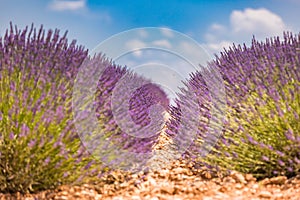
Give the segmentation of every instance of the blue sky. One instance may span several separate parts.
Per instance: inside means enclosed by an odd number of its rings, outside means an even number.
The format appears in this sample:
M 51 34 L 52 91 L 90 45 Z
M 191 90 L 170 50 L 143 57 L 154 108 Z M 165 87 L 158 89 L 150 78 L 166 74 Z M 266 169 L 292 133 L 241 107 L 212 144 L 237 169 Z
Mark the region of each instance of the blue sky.
M 9 25 L 10 20 L 21 28 L 34 22 L 38 26 L 43 23 L 46 28 L 58 28 L 63 30 L 69 30 L 69 39 L 76 38 L 79 43 L 91 49 L 97 44 L 112 35 L 130 29 L 140 27 L 167 27 L 186 34 L 190 36 L 201 44 L 206 45 L 214 53 L 219 51 L 223 46 L 227 46 L 233 42 L 238 43 L 246 42 L 247 43 L 251 40 L 252 34 L 256 34 L 259 40 L 269 36 L 278 35 L 284 30 L 300 31 L 300 0 L 241 0 L 237 1 L 229 0 L 158 0 L 123 0 L 121 1 L 113 0 L 15 0 L 0 0 L 1 4 L 0 9 L 0 32 L 3 36 L 4 31 Z
M 238 44 L 243 43 L 249 44 L 254 34 L 258 40 L 263 40 L 267 37 L 278 36 L 282 36 L 282 32 L 288 30 L 296 33 L 300 33 L 300 0 L 197 0 L 124 0 L 120 1 L 114 0 L 7 0 L 0 0 L 0 36 L 3 36 L 11 21 L 20 28 L 24 28 L 26 25 L 30 26 L 32 22 L 39 27 L 42 23 L 46 29 L 53 29 L 58 28 L 63 32 L 68 30 L 68 36 L 70 40 L 76 39 L 78 44 L 80 44 L 91 50 L 101 42 L 113 35 L 133 28 L 150 27 L 163 27 L 172 29 L 188 35 L 200 44 L 212 55 L 231 45 L 233 42 Z M 174 92 L 174 85 L 178 86 L 178 78 L 169 81 L 170 85 L 165 87 Z M 145 72 L 156 78 L 161 74 L 162 70 L 150 72 Z M 165 74 L 161 76 L 161 80 L 166 79 Z M 174 68 L 178 75 L 183 74 Z M 133 45 L 144 41 L 135 41 Z M 188 74 L 194 70 L 186 70 Z M 128 59 L 124 61 L 129 63 Z M 178 69 L 183 67 L 177 66 Z

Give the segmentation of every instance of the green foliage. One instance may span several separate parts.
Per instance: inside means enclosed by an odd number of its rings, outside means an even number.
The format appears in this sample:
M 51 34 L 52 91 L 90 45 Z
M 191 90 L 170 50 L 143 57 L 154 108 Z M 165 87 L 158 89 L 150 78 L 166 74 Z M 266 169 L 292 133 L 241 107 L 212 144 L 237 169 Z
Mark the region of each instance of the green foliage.
M 276 39 L 273 43 L 259 44 L 254 41 L 252 47 L 247 49 L 234 48 L 221 58 L 218 66 L 221 68 L 228 67 L 223 73 L 226 86 L 228 98 L 227 120 L 223 127 L 224 132 L 217 145 L 213 149 L 211 154 L 204 158 L 205 162 L 210 165 L 222 167 L 224 169 L 236 170 L 245 173 L 252 173 L 258 178 L 270 177 L 279 175 L 294 176 L 300 173 L 300 122 L 299 118 L 300 112 L 300 95 L 299 91 L 300 87 L 299 72 L 299 53 L 295 47 L 299 46 L 299 41 L 290 36 L 286 37 L 283 43 Z M 221 64 L 230 54 L 230 58 L 225 62 L 232 63 L 232 65 Z M 256 49 L 255 55 L 252 55 L 253 50 Z M 240 57 L 234 57 L 240 54 L 244 54 Z
M 87 52 L 73 45 L 67 46 L 65 36 L 59 40 L 58 31 L 51 37 L 51 30 L 45 40 L 43 34 L 25 40 L 26 29 L 24 32 L 13 32 L 7 33 L 4 39 L 0 39 L 0 145 L 0 192 L 20 192 L 25 193 L 54 188 L 62 184 L 80 184 L 97 178 L 100 168 L 90 155 L 86 152 L 77 135 L 73 122 L 71 107 L 72 88 L 73 80 L 69 75 L 74 75 Z

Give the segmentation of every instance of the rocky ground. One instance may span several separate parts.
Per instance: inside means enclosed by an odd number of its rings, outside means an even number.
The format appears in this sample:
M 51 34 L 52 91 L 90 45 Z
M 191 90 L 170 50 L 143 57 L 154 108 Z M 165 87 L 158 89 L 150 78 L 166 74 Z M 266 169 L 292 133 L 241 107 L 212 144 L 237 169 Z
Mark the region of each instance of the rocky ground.
M 125 199 L 132 200 L 146 199 L 153 200 L 161 200 L 170 199 L 174 200 L 187 199 L 198 199 L 209 200 L 218 199 L 222 200 L 231 199 L 289 199 L 300 200 L 300 176 L 288 179 L 283 176 L 258 181 L 249 174 L 242 175 L 234 172 L 228 176 L 223 176 L 216 173 L 210 173 L 204 168 L 195 167 L 193 164 L 182 161 L 176 161 L 169 167 L 158 171 L 154 171 L 146 173 L 132 174 L 117 172 L 112 173 L 104 177 L 99 183 L 91 185 L 75 186 L 62 186 L 55 190 L 42 191 L 36 194 L 28 194 L 24 195 L 18 194 L 0 194 L 0 199 L 25 199 L 29 200 L 40 199 L 53 199 L 57 200 L 76 199 L 88 199 L 121 200 Z
M 159 170 L 153 170 L 147 173 L 131 174 L 126 172 L 116 171 L 105 176 L 98 183 L 79 186 L 62 186 L 54 190 L 43 191 L 36 194 L 0 194 L 0 200 L 9 199 L 18 199 L 35 200 L 39 199 L 56 200 L 78 199 L 129 200 L 223 200 L 254 200 L 258 199 L 287 200 L 300 200 L 300 175 L 289 179 L 284 176 L 275 177 L 258 181 L 250 174 L 241 174 L 233 171 L 230 175 L 221 174 L 217 172 L 210 172 L 205 168 L 183 160 L 178 160 Z M 153 149 L 157 150 L 162 150 L 171 141 L 162 133 L 158 145 Z

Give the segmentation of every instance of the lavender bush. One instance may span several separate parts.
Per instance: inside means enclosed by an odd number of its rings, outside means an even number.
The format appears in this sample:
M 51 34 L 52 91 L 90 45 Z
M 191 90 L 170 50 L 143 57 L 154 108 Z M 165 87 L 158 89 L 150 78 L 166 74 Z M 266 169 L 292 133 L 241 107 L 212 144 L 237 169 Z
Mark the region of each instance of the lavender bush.
M 87 53 L 81 46 L 76 46 L 74 40 L 69 46 L 65 35 L 60 38 L 58 30 L 45 32 L 42 27 L 38 30 L 32 26 L 22 31 L 16 28 L 14 30 L 11 23 L 11 29 L 7 30 L 4 38 L 0 38 L 0 192 L 26 192 L 52 188 L 58 185 L 83 180 L 82 174 L 91 173 L 93 167 L 88 168 L 94 161 L 90 158 L 80 142 L 72 123 L 71 100 L 73 79 Z
M 95 158 L 104 162 L 108 167 L 135 170 L 129 166 L 137 164 L 143 166 L 143 161 L 147 160 L 147 154 L 151 154 L 152 148 L 157 141 L 164 124 L 163 118 L 164 112 L 168 107 L 169 103 L 167 96 L 159 86 L 129 70 L 125 67 L 118 66 L 107 59 L 102 55 L 98 55 L 92 59 L 86 59 L 85 66 L 94 65 L 91 69 L 98 69 L 102 72 L 96 88 L 95 99 L 92 101 L 95 106 L 95 112 L 98 122 L 97 127 L 90 129 L 90 125 L 89 121 L 85 122 L 82 120 L 80 115 L 89 115 L 89 111 L 78 113 L 80 129 L 84 130 L 80 136 L 88 150 Z M 79 110 L 85 111 L 85 108 L 91 100 L 87 93 L 81 94 L 83 90 L 89 89 L 89 85 L 85 80 L 91 80 L 97 72 L 86 70 L 77 80 L 81 88 L 76 91 L 76 96 L 75 100 L 80 108 Z M 159 104 L 163 109 L 154 111 L 151 115 L 150 111 L 151 107 Z M 99 59 L 102 62 L 94 62 Z M 133 91 L 129 88 L 135 87 Z M 141 82 L 141 86 L 136 84 Z
M 196 160 L 212 167 L 239 171 L 245 173 L 251 173 L 260 178 L 269 177 L 279 175 L 293 176 L 300 173 L 300 122 L 299 118 L 300 110 L 300 34 L 285 33 L 282 41 L 279 37 L 268 39 L 264 42 L 259 42 L 253 39 L 251 47 L 241 46 L 235 46 L 224 52 L 211 63 L 209 67 L 217 69 L 221 72 L 226 89 L 227 99 L 227 111 L 223 126 L 223 132 L 218 141 L 211 150 L 211 153 L 204 157 L 201 157 L 201 152 L 193 147 L 200 144 L 200 149 L 204 140 L 209 136 L 214 134 L 213 129 L 207 129 L 209 121 L 213 120 L 210 115 L 211 103 L 202 75 L 198 71 L 187 84 L 194 89 L 197 98 L 189 100 L 181 97 L 178 101 L 180 106 L 173 108 L 173 121 L 170 122 L 169 129 L 170 135 L 176 133 L 177 124 L 180 122 L 180 107 L 192 102 L 201 106 L 201 116 L 197 116 L 200 122 L 198 127 L 199 131 L 197 138 L 188 152 L 196 157 Z
M 149 83 L 142 86 L 135 90 L 131 97 L 129 101 L 129 115 L 134 124 L 140 126 L 140 128 L 141 132 L 138 132 L 138 135 L 131 135 L 126 133 L 126 130 L 122 130 L 122 133 L 119 134 L 122 135 L 122 140 L 119 140 L 122 148 L 132 152 L 139 153 L 144 153 L 151 152 L 153 146 L 157 143 L 160 132 L 162 130 L 164 121 L 158 120 L 163 118 L 164 113 L 159 111 L 153 114 L 158 118 L 151 120 L 149 108 L 154 105 L 158 104 L 164 107 L 164 110 L 167 110 L 169 105 L 169 101 L 166 94 L 163 91 L 157 84 Z M 149 129 L 151 130 L 149 133 L 141 130 L 143 127 L 150 126 L 150 122 L 154 127 L 158 126 L 158 132 L 152 132 L 155 128 Z M 155 123 L 150 121 L 153 120 L 155 121 Z M 119 138 L 118 134 L 115 135 Z
M 73 87 L 82 63 L 87 57 L 87 51 L 81 46 L 76 46 L 75 41 L 68 44 L 66 34 L 60 37 L 58 30 L 45 32 L 42 26 L 38 31 L 32 26 L 22 31 L 14 27 L 9 28 L 4 37 L 0 39 L 0 192 L 33 192 L 45 189 L 50 189 L 62 184 L 79 184 L 91 181 L 96 181 L 98 177 L 106 168 L 87 151 L 81 142 L 73 121 L 72 103 Z M 87 58 L 98 67 L 104 67 L 105 71 L 98 81 L 95 102 L 97 119 L 105 137 L 119 148 L 135 152 L 151 151 L 151 147 L 157 139 L 158 133 L 152 137 L 146 138 L 136 138 L 127 134 L 124 130 L 120 129 L 114 120 L 111 105 L 112 92 L 119 79 L 126 74 L 132 74 L 132 81 L 145 79 L 133 73 L 126 68 L 115 65 L 100 54 L 100 60 Z M 166 108 L 169 102 L 164 92 L 156 85 L 149 82 L 135 91 L 127 101 L 129 101 L 129 115 L 135 123 L 145 127 L 150 123 L 149 112 L 149 107 L 158 103 Z M 103 139 L 103 135 L 96 133 L 97 138 Z

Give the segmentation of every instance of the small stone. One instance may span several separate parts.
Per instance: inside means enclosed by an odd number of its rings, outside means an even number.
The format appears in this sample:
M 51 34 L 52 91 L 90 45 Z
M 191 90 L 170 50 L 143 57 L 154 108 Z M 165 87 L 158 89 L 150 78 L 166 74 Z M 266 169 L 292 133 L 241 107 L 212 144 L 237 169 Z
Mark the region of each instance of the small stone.
M 67 191 L 63 191 L 59 194 L 66 196 L 68 195 L 68 192 Z
M 272 178 L 269 180 L 269 184 L 273 184 L 280 185 L 284 184 L 287 180 L 287 177 L 285 176 L 280 176 Z
M 151 186 L 152 184 L 153 186 L 157 185 L 156 181 L 154 180 L 156 179 L 151 178 L 148 180 Z
M 256 183 L 251 187 L 254 189 L 258 189 L 259 187 L 260 186 Z
M 131 199 L 134 200 L 140 200 L 142 199 L 138 196 L 132 196 Z
M 203 197 L 203 200 L 213 200 L 213 197 Z
M 193 189 L 191 187 L 187 187 L 186 192 L 187 193 L 193 193 Z
M 252 181 L 256 181 L 256 178 L 251 174 L 246 174 L 245 176 L 245 180 L 249 182 Z
M 58 200 L 68 200 L 68 197 L 66 196 L 55 196 L 55 198 L 53 199 Z
M 75 190 L 72 186 L 69 191 L 71 192 L 69 193 L 74 193 L 75 191 Z
M 223 186 L 219 188 L 219 191 L 222 192 L 226 192 L 227 190 L 227 188 Z
M 234 179 L 231 177 L 225 177 L 224 180 L 225 183 L 236 183 L 235 179 Z
M 73 187 L 74 191 L 80 191 L 81 190 L 79 186 L 75 186 Z
M 95 196 L 95 200 L 99 200 L 103 199 L 102 196 L 103 195 L 98 194 Z
M 263 198 L 271 198 L 272 196 L 272 194 L 268 191 L 261 191 L 258 196 L 258 197 Z
M 229 199 L 229 195 L 225 193 L 217 192 L 216 193 L 214 197 L 216 197 L 213 199 Z
M 249 190 L 252 194 L 256 194 L 256 189 L 252 188 L 249 189 Z
M 243 191 L 241 190 L 235 190 L 235 195 L 237 196 L 241 196 L 243 193 Z
M 92 187 L 88 184 L 83 184 L 82 187 L 85 188 L 89 188 Z
M 238 189 L 242 189 L 243 187 L 243 185 L 238 183 L 238 184 L 235 185 L 235 188 Z
M 65 185 L 60 186 L 58 187 L 58 191 L 64 191 L 69 189 L 69 187 Z
M 122 200 L 124 199 L 120 196 L 116 196 L 115 198 L 114 196 L 112 200 Z
M 162 193 L 166 193 L 172 195 L 174 191 L 174 189 L 172 187 L 164 186 L 162 188 L 161 186 L 161 191 Z
M 247 183 L 244 176 L 242 174 L 235 172 L 234 171 L 231 175 L 234 180 L 235 178 L 235 181 L 241 183 L 246 184 Z
M 176 197 L 174 198 L 172 199 L 174 200 L 184 200 L 182 198 Z
M 32 197 L 25 197 L 25 199 L 23 200 L 34 200 L 34 198 Z
M 270 183 L 270 179 L 268 178 L 263 179 L 260 183 L 263 185 L 266 185 Z
M 273 195 L 273 197 L 278 199 L 283 198 L 284 195 L 282 193 L 278 193 L 278 194 Z

